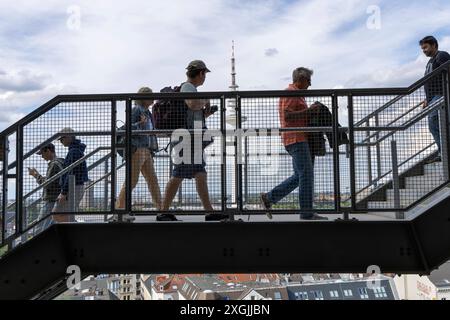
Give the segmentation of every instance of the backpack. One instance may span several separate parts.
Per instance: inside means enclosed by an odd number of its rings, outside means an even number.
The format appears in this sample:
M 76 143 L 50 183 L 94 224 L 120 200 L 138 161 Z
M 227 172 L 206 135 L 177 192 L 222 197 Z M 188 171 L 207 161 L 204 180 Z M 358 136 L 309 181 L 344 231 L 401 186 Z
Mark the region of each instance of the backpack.
M 116 134 L 116 151 L 119 156 L 122 157 L 123 162 L 125 159 L 126 139 L 126 135 L 124 134 L 118 135 L 120 134 Z M 119 131 L 126 131 L 126 125 L 124 124 L 120 127 L 117 127 L 116 125 L 116 130 Z M 132 146 L 132 152 L 133 154 L 136 150 L 136 147 Z M 122 122 L 123 124 L 123 122 L 119 120 L 116 122 Z
M 160 130 L 174 130 L 184 128 L 186 127 L 186 121 L 187 107 L 184 100 L 175 100 L 168 99 L 164 100 L 159 100 L 155 103 L 153 107 L 152 112 L 154 119 L 154 125 L 155 129 Z M 181 88 L 181 85 L 173 88 L 171 87 L 166 87 L 159 91 L 165 93 L 171 93 L 180 92 Z

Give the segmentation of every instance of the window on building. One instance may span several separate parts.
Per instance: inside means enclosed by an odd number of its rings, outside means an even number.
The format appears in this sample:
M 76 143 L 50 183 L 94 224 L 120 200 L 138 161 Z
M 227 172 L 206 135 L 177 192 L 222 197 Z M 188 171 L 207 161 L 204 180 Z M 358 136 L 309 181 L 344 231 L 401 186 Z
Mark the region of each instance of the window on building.
M 330 294 L 331 298 L 339 298 L 339 294 L 338 291 L 334 290 L 329 292 L 331 293 Z
M 282 299 L 281 294 L 280 292 L 275 292 L 274 294 L 275 300 L 281 300 Z
M 368 292 L 367 293 L 367 288 L 359 288 L 359 291 L 361 299 L 369 299 Z
M 312 292 L 315 300 L 324 300 L 322 291 L 316 290 L 318 291 L 314 291 Z
M 378 288 L 374 288 L 374 294 L 376 298 L 387 298 L 387 295 L 385 287 L 380 287 Z
M 301 300 L 308 300 L 308 293 L 306 292 L 298 292 L 295 294 L 299 297 L 296 299 Z
M 344 296 L 347 297 L 352 297 L 353 295 L 353 291 L 349 289 L 342 291 L 344 292 Z

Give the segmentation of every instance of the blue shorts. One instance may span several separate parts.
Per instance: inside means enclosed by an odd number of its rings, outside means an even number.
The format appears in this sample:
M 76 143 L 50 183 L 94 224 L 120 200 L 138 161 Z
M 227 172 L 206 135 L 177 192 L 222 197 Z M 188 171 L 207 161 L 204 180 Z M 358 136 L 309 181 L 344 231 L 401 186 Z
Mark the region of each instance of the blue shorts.
M 194 157 L 194 153 L 193 151 L 191 158 L 191 163 L 189 164 L 182 163 L 180 164 L 174 164 L 173 167 L 172 173 L 172 177 L 186 179 L 192 179 L 199 173 L 206 173 L 206 168 L 205 170 L 206 164 L 204 160 L 203 159 L 201 164 L 194 164 L 195 160 Z M 205 147 L 205 145 L 203 145 L 202 152 L 203 154 Z M 179 156 L 183 156 L 183 151 L 181 151 Z M 192 145 L 190 150 L 194 150 L 194 146 Z
M 198 173 L 206 173 L 206 168 L 205 170 L 206 164 L 204 163 L 202 164 L 182 164 L 174 165 L 172 172 L 172 177 L 186 179 L 191 179 L 195 177 Z

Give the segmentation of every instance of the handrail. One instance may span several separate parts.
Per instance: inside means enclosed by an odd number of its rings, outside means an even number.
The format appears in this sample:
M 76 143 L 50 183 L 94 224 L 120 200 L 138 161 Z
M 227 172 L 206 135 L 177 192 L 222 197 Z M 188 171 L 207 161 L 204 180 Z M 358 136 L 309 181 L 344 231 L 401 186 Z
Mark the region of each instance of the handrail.
M 367 143 L 356 143 L 355 146 L 373 146 L 377 144 L 382 142 L 393 135 L 399 131 L 403 131 L 409 129 L 413 125 L 420 121 L 434 111 L 440 107 L 444 102 L 439 100 L 443 99 L 442 98 L 434 102 L 437 104 L 432 107 L 427 108 L 424 112 L 422 112 L 406 122 L 403 125 L 394 127 L 389 127 L 391 132 L 390 132 L 379 139 L 375 142 Z M 365 130 L 362 130 L 365 128 L 355 128 L 354 131 L 372 131 L 374 130 L 367 130 L 372 128 L 367 126 Z M 367 140 L 367 138 L 364 140 L 363 141 Z M 382 131 L 388 131 L 387 130 Z
M 90 132 L 85 131 L 81 132 L 67 133 L 61 134 L 63 133 L 57 133 L 52 136 L 32 149 L 23 156 L 23 160 L 25 160 L 29 158 L 29 157 L 33 155 L 42 148 L 50 143 L 55 140 L 63 136 L 83 136 L 104 135 L 109 135 L 109 132 L 105 131 L 100 131 Z M 14 161 L 12 163 L 8 165 L 8 170 L 12 169 L 16 167 L 17 163 L 18 162 Z M 0 170 L 0 176 L 3 172 L 3 170 Z
M 418 108 L 423 105 L 423 102 L 422 102 L 418 104 L 417 105 L 410 109 L 405 113 L 395 119 L 387 124 L 387 126 L 389 126 L 393 124 L 401 119 L 407 115 L 414 111 Z M 370 141 L 373 138 L 377 136 L 377 133 L 375 133 L 365 138 L 363 141 L 364 142 L 368 140 Z M 369 126 L 368 128 L 370 128 Z
M 387 176 L 392 173 L 392 170 L 389 170 L 381 176 L 375 179 L 369 184 L 363 187 L 358 191 L 357 191 L 355 195 L 361 194 L 363 192 L 376 183 L 377 183 Z M 399 169 L 401 167 L 414 158 L 429 149 L 435 144 L 433 142 L 418 152 L 411 156 L 407 159 L 402 162 L 398 165 Z M 350 201 L 351 197 L 345 199 L 345 201 Z
M 378 114 L 397 102 L 404 98 L 407 95 L 400 95 L 395 98 L 391 100 L 385 104 L 368 115 L 366 116 L 355 124 L 355 126 L 360 126 L 362 125 Z
M 438 68 L 431 73 L 425 76 L 410 86 L 408 88 L 408 92 L 405 94 L 410 94 L 418 89 L 423 86 L 426 82 L 432 78 L 434 78 L 437 74 L 442 72 L 445 69 L 449 69 L 450 65 L 450 62 L 446 62 Z M 354 126 L 360 126 L 365 123 L 373 117 L 386 109 L 393 104 L 397 102 L 406 96 L 407 95 L 400 95 L 379 108 L 356 123 Z
M 90 189 L 100 182 L 104 180 L 113 174 L 111 173 L 113 172 L 108 172 L 108 173 L 104 175 L 95 181 L 90 184 L 86 187 L 85 186 L 85 191 Z M 117 167 L 116 170 L 119 170 L 127 164 L 125 163 L 123 163 Z
M 62 176 L 71 170 L 76 167 L 87 159 L 91 157 L 97 153 L 104 150 L 108 150 L 111 148 L 107 147 L 100 147 L 96 149 L 95 149 L 91 152 L 78 160 L 69 166 L 65 168 L 59 172 L 55 175 L 48 179 L 43 183 L 41 184 L 36 188 L 31 191 L 27 194 L 23 196 L 23 200 L 24 200 L 30 197 L 31 195 L 44 188 L 61 177 Z M 15 205 L 17 201 L 12 203 L 6 208 L 10 208 Z
M 87 170 L 88 172 L 95 168 L 102 163 L 107 160 L 111 157 L 111 154 L 109 154 L 97 161 L 91 165 L 87 167 Z M 36 221 L 35 221 L 28 226 L 28 230 L 29 229 L 33 227 L 39 223 L 47 218 L 49 216 L 45 216 L 40 219 Z M 43 200 L 40 198 L 33 202 L 29 205 L 26 207 L 29 208 L 35 206 L 41 202 Z M 121 164 L 116 170 L 121 168 L 121 167 L 125 165 L 126 164 Z M 88 190 L 90 188 L 85 188 L 85 190 Z M 15 204 L 16 203 L 12 204 L 15 205 Z

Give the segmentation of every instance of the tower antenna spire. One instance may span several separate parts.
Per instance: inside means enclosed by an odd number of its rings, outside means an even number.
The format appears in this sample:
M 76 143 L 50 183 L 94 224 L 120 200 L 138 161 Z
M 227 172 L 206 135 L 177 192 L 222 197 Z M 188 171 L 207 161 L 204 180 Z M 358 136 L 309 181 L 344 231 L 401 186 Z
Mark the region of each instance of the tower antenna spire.
M 231 66 L 231 85 L 228 87 L 233 91 L 238 91 L 236 90 L 240 87 L 236 84 L 236 69 L 235 48 L 235 44 L 233 39 L 232 43 L 232 47 Z

